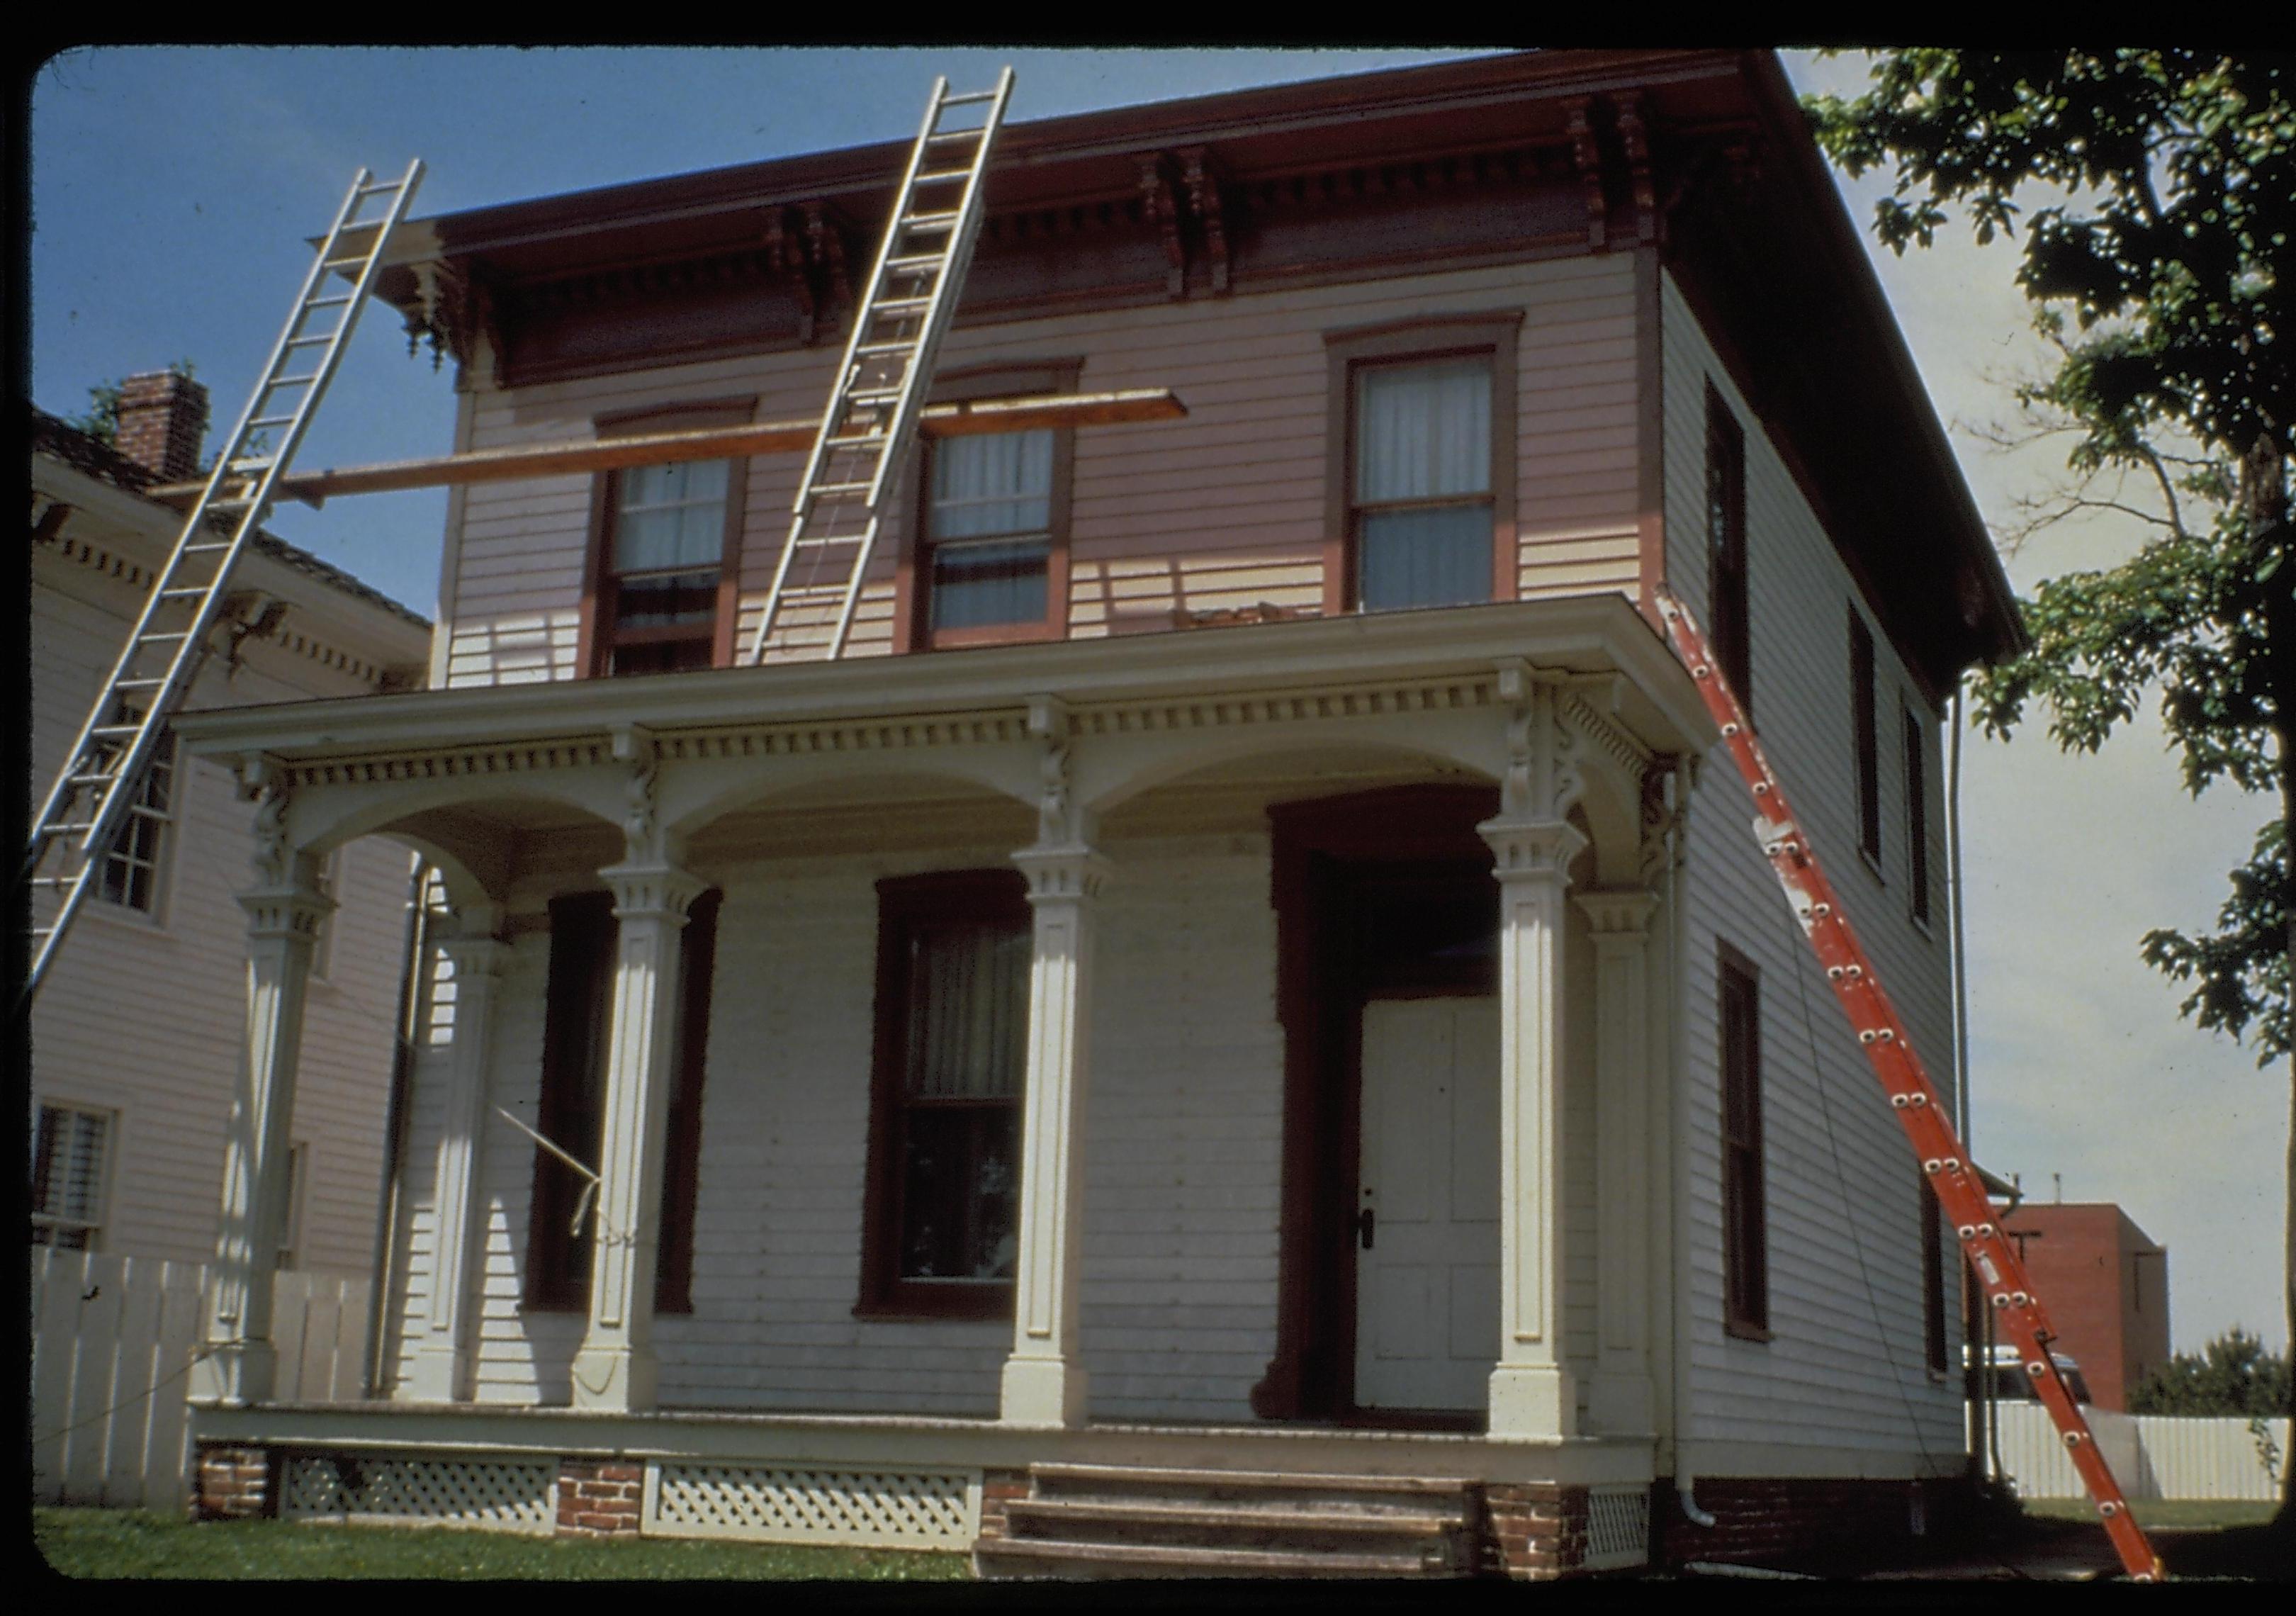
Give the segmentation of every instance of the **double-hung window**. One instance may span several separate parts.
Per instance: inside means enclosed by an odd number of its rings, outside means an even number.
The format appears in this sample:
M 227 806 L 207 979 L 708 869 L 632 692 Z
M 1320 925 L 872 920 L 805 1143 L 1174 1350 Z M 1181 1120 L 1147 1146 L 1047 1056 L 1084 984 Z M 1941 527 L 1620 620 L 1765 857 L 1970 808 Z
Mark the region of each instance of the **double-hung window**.
M 1759 977 L 1751 963 L 1725 945 L 1721 951 L 1718 999 L 1722 1112 L 1722 1168 L 1725 1321 L 1729 1333 L 1755 1340 L 1768 1340 L 1766 1194 L 1764 1160 Z
M 112 1118 L 109 1112 L 73 1105 L 43 1103 L 38 1109 L 31 1166 L 30 1210 L 30 1244 L 79 1250 L 94 1249 L 103 1222 L 108 1157 L 111 1147 Z
M 144 782 L 119 833 L 105 856 L 97 880 L 96 896 L 105 903 L 149 915 L 158 913 L 169 832 L 173 824 L 176 790 L 175 737 L 171 730 L 162 730 L 156 739 Z M 140 715 L 123 709 L 113 720 L 120 724 L 137 722 Z
M 897 612 L 902 650 L 1058 638 L 1066 633 L 1069 587 L 1068 521 L 1074 433 L 1066 429 L 1038 429 L 941 437 L 925 441 L 917 536 L 897 587 L 904 600 Z M 1074 391 L 1080 359 L 974 368 L 943 374 L 935 383 L 934 403 Z
M 1902 714 L 1907 853 L 1908 912 L 1914 920 L 1927 925 L 1931 915 L 1930 890 L 1927 742 L 1928 727 L 1909 707 Z
M 1516 316 L 1507 315 L 1328 336 L 1333 394 L 1333 543 L 1327 554 L 1326 611 L 1373 611 L 1475 603 L 1513 596 L 1513 365 Z
M 1709 597 L 1708 636 L 1716 660 L 1750 716 L 1752 710 L 1747 547 L 1747 512 L 1743 431 L 1710 383 L 1706 397 L 1706 513 Z
M 745 461 L 691 461 L 626 467 L 600 474 L 594 506 L 592 584 L 586 616 L 588 671 L 598 677 L 704 669 L 730 662 L 738 594 L 738 564 Z M 600 418 L 596 428 L 603 437 L 742 424 L 753 414 L 753 401 L 738 401 Z
M 1876 650 L 1873 634 L 1854 605 L 1849 613 L 1850 688 L 1859 819 L 1859 850 L 1878 873 L 1881 855 L 1882 821 L 1877 702 Z
M 1015 1274 L 1022 1085 L 1028 1022 L 1031 928 L 1022 882 L 1013 872 L 982 870 L 881 882 L 877 1040 L 861 1313 L 988 1318 L 1010 1313 Z

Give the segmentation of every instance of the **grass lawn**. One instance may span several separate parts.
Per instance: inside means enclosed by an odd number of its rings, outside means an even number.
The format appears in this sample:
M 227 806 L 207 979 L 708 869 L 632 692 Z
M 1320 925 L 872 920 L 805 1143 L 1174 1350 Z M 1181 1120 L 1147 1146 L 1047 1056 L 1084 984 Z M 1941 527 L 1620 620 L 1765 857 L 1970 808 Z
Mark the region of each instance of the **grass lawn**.
M 2138 1524 L 2147 1530 L 2203 1530 L 2259 1525 L 2269 1520 L 2276 1508 L 2271 1501 L 2146 1500 L 2133 1502 L 2130 1508 Z M 2024 1513 L 2040 1520 L 2098 1522 L 2095 1503 L 2086 1499 L 2023 1500 Z
M 188 1522 L 149 1513 L 94 1509 L 34 1509 L 34 1540 L 51 1568 L 70 1578 L 523 1579 L 531 1580 L 660 1579 L 853 1580 L 967 1580 L 972 1571 L 964 1554 L 666 1539 L 565 1539 L 433 1528 L 365 1527 L 270 1521 Z

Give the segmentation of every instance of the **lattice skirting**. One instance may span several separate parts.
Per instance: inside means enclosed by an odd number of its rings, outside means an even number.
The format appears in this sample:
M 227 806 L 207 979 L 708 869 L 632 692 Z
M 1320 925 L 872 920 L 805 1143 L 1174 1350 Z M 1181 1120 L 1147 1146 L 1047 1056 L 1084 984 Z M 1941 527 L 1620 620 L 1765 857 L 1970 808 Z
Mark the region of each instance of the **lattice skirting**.
M 557 1467 L 553 1460 L 442 1460 L 291 1456 L 284 1460 L 280 1513 L 289 1519 L 347 1521 L 360 1523 L 440 1524 L 540 1534 L 554 1531 L 554 1492 Z
M 978 1532 L 981 1481 L 978 1472 L 901 1472 L 742 1466 L 664 1462 L 648 1468 L 642 1531 L 650 1536 L 727 1538 L 929 1550 L 966 1550 Z
M 1589 1571 L 1612 1570 L 1645 1564 L 1648 1557 L 1649 1493 L 1646 1488 L 1595 1488 L 1589 1492 L 1587 1546 L 1582 1569 Z

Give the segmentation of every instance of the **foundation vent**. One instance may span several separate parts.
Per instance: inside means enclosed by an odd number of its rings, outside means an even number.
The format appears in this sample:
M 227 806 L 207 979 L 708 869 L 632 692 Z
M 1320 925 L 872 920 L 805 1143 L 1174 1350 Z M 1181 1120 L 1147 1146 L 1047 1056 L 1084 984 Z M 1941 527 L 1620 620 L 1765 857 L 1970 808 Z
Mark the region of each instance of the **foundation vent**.
M 1648 1554 L 1649 1495 L 1646 1488 L 1596 1488 L 1589 1493 L 1587 1546 L 1583 1569 L 1590 1571 L 1612 1570 L 1645 1564 Z
M 966 1550 L 978 1531 L 980 1480 L 977 1473 L 775 1468 L 664 1463 L 650 1469 L 643 1530 L 647 1535 L 728 1538 L 927 1550 Z
M 290 1456 L 284 1463 L 281 1513 L 284 1518 L 373 1523 L 395 1522 L 451 1525 L 547 1535 L 554 1530 L 554 1491 L 556 1467 L 552 1461 L 373 1459 L 332 1456 Z

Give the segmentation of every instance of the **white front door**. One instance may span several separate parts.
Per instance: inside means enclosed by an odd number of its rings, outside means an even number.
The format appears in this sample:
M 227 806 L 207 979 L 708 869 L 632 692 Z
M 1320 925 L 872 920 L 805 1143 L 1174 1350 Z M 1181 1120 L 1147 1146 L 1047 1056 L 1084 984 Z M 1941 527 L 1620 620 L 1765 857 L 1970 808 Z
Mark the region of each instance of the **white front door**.
M 1356 1405 L 1365 1408 L 1484 1412 L 1499 1344 L 1498 1000 L 1492 997 L 1370 1002 L 1362 1021 L 1360 1169 L 1357 1199 Z

